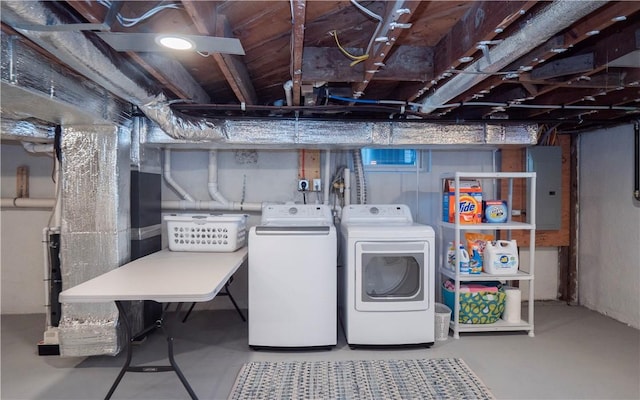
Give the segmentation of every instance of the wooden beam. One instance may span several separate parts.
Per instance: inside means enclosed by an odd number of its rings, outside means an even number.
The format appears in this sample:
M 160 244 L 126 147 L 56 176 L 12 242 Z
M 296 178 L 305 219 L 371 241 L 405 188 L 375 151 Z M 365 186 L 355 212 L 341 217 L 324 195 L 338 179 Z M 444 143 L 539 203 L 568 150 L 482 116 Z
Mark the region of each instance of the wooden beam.
M 213 53 L 212 56 L 230 86 L 236 97 L 241 102 L 247 104 L 257 104 L 257 96 L 254 88 L 252 84 L 248 70 L 246 66 L 239 56 L 219 53 Z M 182 0 L 182 4 L 194 23 L 199 34 L 204 35 L 214 35 L 222 37 L 232 37 L 231 28 L 225 16 L 220 14 L 214 16 L 210 13 L 203 13 L 203 7 L 208 5 L 204 2 L 199 2 L 195 0 Z
M 211 54 L 218 64 L 226 79 L 239 101 L 248 104 L 257 104 L 257 96 L 249 75 L 248 69 L 239 56 L 218 53 Z M 225 16 L 223 15 L 217 15 L 216 36 L 231 37 L 231 29 Z
M 554 78 L 564 76 L 587 72 L 591 71 L 594 66 L 594 53 L 587 53 L 552 61 L 544 64 L 532 70 L 530 74 L 531 78 L 535 80 Z
M 303 64 L 304 31 L 305 27 L 306 11 L 306 0 L 292 0 L 293 14 L 292 44 L 291 66 L 293 86 L 293 100 L 293 106 L 299 106 L 301 102 L 301 91 Z
M 361 81 L 365 67 L 362 62 L 351 67 L 349 59 L 345 57 L 339 49 L 332 47 L 325 48 L 315 47 L 305 47 L 302 68 L 304 82 L 319 81 L 348 82 L 356 82 Z M 432 77 L 433 72 L 433 50 L 429 47 L 405 46 L 397 46 L 389 57 L 384 68 L 379 70 L 375 77 L 376 81 L 390 80 L 397 81 L 423 81 Z M 351 48 L 346 48 L 352 54 L 361 54 L 363 49 Z
M 143 66 L 153 66 L 149 72 L 164 85 L 171 88 L 175 93 L 179 93 L 182 98 L 188 99 L 201 104 L 205 104 L 210 102 L 210 97 L 185 68 L 181 63 L 174 59 L 158 53 L 149 52 L 147 53 L 132 53 L 130 56 Z

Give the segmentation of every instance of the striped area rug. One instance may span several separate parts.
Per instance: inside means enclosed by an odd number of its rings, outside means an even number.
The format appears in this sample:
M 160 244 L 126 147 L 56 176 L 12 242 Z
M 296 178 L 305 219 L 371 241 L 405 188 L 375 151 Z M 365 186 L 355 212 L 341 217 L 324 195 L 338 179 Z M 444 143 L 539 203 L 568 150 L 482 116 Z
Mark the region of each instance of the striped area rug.
M 461 359 L 420 359 L 416 360 L 326 361 L 274 362 L 253 362 L 245 364 L 240 371 L 229 396 L 229 400 L 337 399 L 360 400 L 455 399 L 495 399 L 490 391 Z

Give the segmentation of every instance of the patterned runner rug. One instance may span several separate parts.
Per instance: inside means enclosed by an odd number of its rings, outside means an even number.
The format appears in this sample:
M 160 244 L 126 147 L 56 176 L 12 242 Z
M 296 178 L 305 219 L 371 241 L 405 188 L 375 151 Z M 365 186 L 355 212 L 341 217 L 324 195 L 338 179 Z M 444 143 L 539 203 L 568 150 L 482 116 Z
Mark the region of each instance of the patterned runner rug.
M 420 359 L 414 360 L 331 361 L 271 362 L 253 362 L 245 364 L 240 371 L 229 396 L 229 400 L 246 400 L 333 399 L 366 400 L 445 399 L 495 399 L 490 391 L 461 359 Z

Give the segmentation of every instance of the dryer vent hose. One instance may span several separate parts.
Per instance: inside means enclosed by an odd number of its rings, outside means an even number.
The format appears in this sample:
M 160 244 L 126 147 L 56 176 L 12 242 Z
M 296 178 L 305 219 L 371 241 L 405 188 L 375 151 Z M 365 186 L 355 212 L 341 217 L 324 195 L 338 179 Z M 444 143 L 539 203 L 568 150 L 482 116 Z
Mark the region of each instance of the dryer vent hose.
M 354 168 L 356 181 L 356 192 L 357 198 L 356 200 L 357 204 L 367 204 L 367 190 L 362 159 L 360 149 L 352 150 Z

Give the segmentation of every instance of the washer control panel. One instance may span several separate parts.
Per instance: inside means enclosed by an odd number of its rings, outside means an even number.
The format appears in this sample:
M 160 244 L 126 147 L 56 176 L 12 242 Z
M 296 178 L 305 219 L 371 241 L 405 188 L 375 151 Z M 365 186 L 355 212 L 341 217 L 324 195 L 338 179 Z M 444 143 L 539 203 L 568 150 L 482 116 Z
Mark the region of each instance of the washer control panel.
M 286 204 L 282 205 L 268 205 L 262 208 L 262 223 L 291 219 L 315 221 L 325 221 L 331 223 L 333 219 L 330 207 L 325 205 L 312 205 L 290 204 Z

